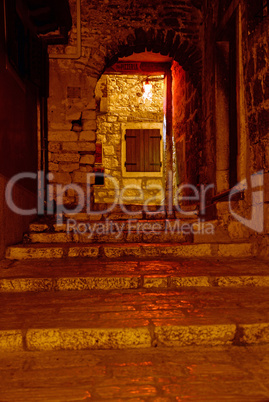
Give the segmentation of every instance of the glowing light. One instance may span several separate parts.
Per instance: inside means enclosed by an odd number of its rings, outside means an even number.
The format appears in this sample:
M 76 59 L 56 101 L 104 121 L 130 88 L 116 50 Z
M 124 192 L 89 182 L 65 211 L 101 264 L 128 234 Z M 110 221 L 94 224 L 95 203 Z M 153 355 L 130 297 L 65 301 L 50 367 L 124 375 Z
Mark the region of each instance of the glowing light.
M 150 102 L 152 99 L 152 85 L 147 79 L 147 81 L 143 83 L 143 98 L 144 102 L 145 102 L 147 98 Z

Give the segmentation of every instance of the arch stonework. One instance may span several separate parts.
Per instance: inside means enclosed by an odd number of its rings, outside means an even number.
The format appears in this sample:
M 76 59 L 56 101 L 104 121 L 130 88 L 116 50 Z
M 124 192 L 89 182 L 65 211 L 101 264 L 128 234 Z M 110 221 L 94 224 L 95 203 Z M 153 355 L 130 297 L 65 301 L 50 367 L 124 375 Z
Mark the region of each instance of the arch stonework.
M 171 0 L 165 2 L 158 0 L 150 0 L 145 4 L 141 1 L 133 2 L 125 0 L 123 9 L 123 3 L 119 0 L 113 2 L 113 6 L 108 2 L 100 2 L 96 0 L 87 0 L 82 2 L 81 23 L 81 57 L 75 57 L 78 41 L 76 25 L 76 14 L 73 12 L 73 27 L 70 37 L 68 46 L 50 47 L 49 52 L 54 55 L 50 62 L 50 95 L 48 103 L 48 124 L 49 128 L 48 139 L 49 163 L 48 170 L 54 174 L 54 182 L 62 184 L 76 183 L 85 186 L 87 173 L 93 171 L 96 134 L 96 113 L 95 90 L 97 82 L 106 68 L 116 63 L 120 58 L 147 51 L 171 57 L 175 61 L 186 71 L 191 82 L 200 93 L 202 65 L 202 50 L 200 34 L 201 12 L 188 1 L 176 3 Z M 80 118 L 82 112 L 83 132 L 71 132 L 72 121 Z M 75 10 L 76 0 L 70 0 L 71 9 Z M 71 191 L 67 198 L 70 202 L 75 201 Z M 142 8 L 142 15 L 138 15 L 138 7 Z M 77 97 L 72 97 L 72 93 L 78 93 Z M 115 7 L 117 2 L 120 7 Z
M 150 29 L 147 31 L 142 28 L 138 28 L 134 30 L 134 34 L 129 34 L 125 41 L 117 44 L 117 46 L 113 46 L 113 51 L 109 50 L 105 62 L 105 69 L 112 66 L 117 62 L 119 58 L 127 57 L 135 53 L 142 53 L 146 51 L 160 54 L 164 56 L 168 56 L 172 58 L 181 65 L 184 70 L 189 72 L 191 77 L 195 78 L 195 81 L 199 80 L 199 77 L 202 70 L 202 53 L 198 41 L 193 42 L 187 39 L 183 39 L 177 32 L 171 29 L 165 31 Z

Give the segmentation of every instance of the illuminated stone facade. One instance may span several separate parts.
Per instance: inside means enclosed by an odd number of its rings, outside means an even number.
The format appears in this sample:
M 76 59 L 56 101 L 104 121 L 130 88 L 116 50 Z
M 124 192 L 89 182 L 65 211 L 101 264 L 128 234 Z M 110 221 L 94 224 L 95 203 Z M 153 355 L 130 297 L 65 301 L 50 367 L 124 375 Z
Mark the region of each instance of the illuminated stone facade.
M 143 99 L 143 84 L 147 78 L 146 76 L 124 75 L 118 76 L 114 75 L 104 75 L 99 81 L 96 90 L 96 100 L 99 105 L 100 110 L 97 116 L 97 141 L 103 145 L 103 166 L 106 174 L 113 177 L 119 185 L 120 190 L 128 186 L 122 195 L 125 203 L 142 203 L 148 199 L 158 195 L 158 202 L 162 201 L 162 196 L 160 192 L 148 189 L 148 186 L 164 186 L 162 169 L 158 175 L 143 173 L 134 173 L 130 178 L 124 167 L 125 127 L 134 127 L 138 128 L 152 127 L 153 123 L 158 123 L 161 131 L 163 127 L 164 112 L 163 110 L 164 98 L 164 77 L 160 76 L 154 77 L 152 83 L 152 100 Z M 95 203 L 111 203 L 115 201 L 115 196 L 114 185 L 108 178 L 103 186 L 95 186 L 94 193 Z M 143 198 L 141 195 L 139 189 L 143 189 Z M 132 196 L 137 198 L 132 200 Z M 162 140 L 162 148 L 164 147 Z

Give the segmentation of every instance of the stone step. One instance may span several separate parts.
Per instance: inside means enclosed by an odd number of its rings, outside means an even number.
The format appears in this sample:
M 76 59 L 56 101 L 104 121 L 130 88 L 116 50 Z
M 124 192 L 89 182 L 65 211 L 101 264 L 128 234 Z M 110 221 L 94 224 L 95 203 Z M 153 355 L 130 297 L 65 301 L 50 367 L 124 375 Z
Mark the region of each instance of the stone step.
M 177 289 L 185 287 L 250 287 L 260 287 L 269 286 L 268 262 L 252 258 L 240 259 L 222 258 L 221 264 L 211 258 L 201 260 L 193 259 L 184 259 L 179 261 L 172 259 L 137 261 L 126 259 L 118 260 L 97 260 L 79 259 L 40 261 L 33 260 L 19 261 L 4 260 L 0 264 L 0 292 L 33 292 L 66 291 L 132 289 L 136 289 L 140 291 L 147 289 Z
M 71 292 L 73 291 L 29 293 L 4 293 L 0 295 L 1 305 L 0 332 L 0 351 L 76 350 L 81 349 L 117 349 L 159 347 L 177 347 L 195 345 L 247 345 L 269 342 L 269 311 L 268 288 L 201 288 L 148 290 L 142 292 L 136 290 L 114 291 L 104 292 L 92 291 Z
M 233 241 L 235 239 L 230 237 L 229 232 L 227 227 L 223 225 L 217 220 L 212 220 L 210 221 L 202 222 L 197 222 L 192 224 L 193 241 L 195 243 L 228 243 Z
M 93 258 L 102 257 L 110 258 L 133 257 L 137 258 L 154 257 L 185 257 L 189 258 L 200 257 L 249 257 L 257 254 L 255 244 L 249 243 L 235 243 L 225 243 L 221 244 L 207 243 L 202 244 L 154 243 L 132 243 L 128 244 L 118 243 L 110 244 L 106 243 L 102 244 L 94 243 L 88 245 L 84 244 L 67 243 L 43 244 L 39 243 L 35 244 L 23 244 L 7 247 L 6 254 L 6 259 L 33 259 L 56 258 L 65 258 L 70 257 L 74 258 L 83 257 Z
M 107 210 L 111 211 L 108 213 L 123 214 L 121 213 L 136 214 L 143 213 L 143 216 L 153 217 L 154 220 L 159 215 L 162 217 L 172 217 L 185 216 L 196 217 L 200 207 L 199 205 L 192 205 L 178 206 L 180 205 L 175 206 L 159 205 L 153 206 L 155 205 L 126 205 L 118 204 L 114 205 L 110 204 L 95 204 L 94 209 L 94 213 L 100 213 L 105 215 L 105 211 Z
M 130 243 L 139 242 L 150 243 L 154 242 L 163 243 L 184 243 L 193 241 L 191 235 L 185 235 L 181 233 L 173 233 L 162 231 L 157 234 L 152 233 L 132 231 L 121 231 L 120 227 L 118 231 L 113 232 L 110 234 L 94 233 L 88 232 L 87 234 L 61 233 L 31 233 L 24 238 L 24 243 L 71 243 L 69 242 L 78 243 L 113 243 L 126 242 Z
M 76 221 L 76 223 L 70 222 L 62 225 L 54 224 L 50 226 L 40 223 L 34 223 L 30 225 L 30 233 L 44 233 L 67 232 L 71 232 L 75 233 L 87 231 L 89 233 L 102 229 L 102 234 L 104 232 L 109 233 L 115 231 L 118 227 L 121 231 L 136 232 L 151 232 L 168 231 L 173 232 L 182 229 L 192 228 L 193 222 L 188 222 L 174 219 L 172 220 L 163 219 L 157 220 L 136 220 L 132 219 L 128 221 L 123 221 L 115 220 L 112 222 L 109 220 L 85 222 L 87 221 Z
M 91 227 L 92 229 L 97 228 L 102 226 L 106 228 L 107 232 L 111 228 L 119 227 L 121 230 L 132 231 L 151 231 L 168 230 L 173 231 L 187 226 L 191 228 L 196 222 L 199 223 L 198 219 L 196 216 L 195 221 L 191 219 L 168 219 L 164 218 L 148 219 L 140 219 L 133 217 L 129 219 L 111 219 L 111 215 L 110 218 L 95 220 L 97 219 L 76 219 L 72 218 L 68 219 L 62 224 L 56 224 L 55 221 L 50 220 L 50 223 L 45 223 L 45 221 L 30 223 L 29 229 L 29 233 L 65 232 L 77 232 L 80 227 L 83 232 L 83 228 Z
M 230 243 L 234 241 L 244 241 L 244 237 L 231 235 L 231 230 L 217 221 L 199 221 L 194 222 L 172 219 L 163 219 L 159 220 L 144 220 L 112 221 L 108 220 L 102 221 L 75 221 L 77 222 L 70 221 L 66 224 L 60 225 L 53 223 L 49 225 L 42 223 L 34 223 L 30 225 L 30 232 L 24 236 L 24 243 L 66 243 L 70 242 L 79 243 L 113 243 L 124 242 L 131 243 L 135 242 L 178 243 L 189 242 L 198 243 Z M 234 228 L 234 232 L 238 234 L 238 228 Z M 232 222 L 236 225 L 238 223 Z

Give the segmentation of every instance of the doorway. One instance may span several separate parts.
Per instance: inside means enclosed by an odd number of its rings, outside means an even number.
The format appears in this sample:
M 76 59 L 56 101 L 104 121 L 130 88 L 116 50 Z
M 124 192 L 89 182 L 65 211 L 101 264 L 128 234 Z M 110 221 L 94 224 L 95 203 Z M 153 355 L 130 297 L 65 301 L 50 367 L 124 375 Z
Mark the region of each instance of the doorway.
M 172 118 L 168 114 L 172 110 L 167 111 L 167 76 L 170 72 L 171 62 L 166 57 L 153 55 L 155 61 L 143 61 L 150 58 L 152 54 L 138 54 L 128 58 L 122 59 L 103 74 L 96 87 L 97 117 L 97 147 L 102 149 L 102 156 L 98 164 L 105 174 L 104 185 L 94 185 L 94 198 L 95 204 L 110 204 L 115 202 L 128 205 L 133 204 L 146 205 L 164 205 L 166 196 L 166 175 L 168 162 L 167 141 L 172 144 L 172 131 L 167 139 L 167 120 Z

